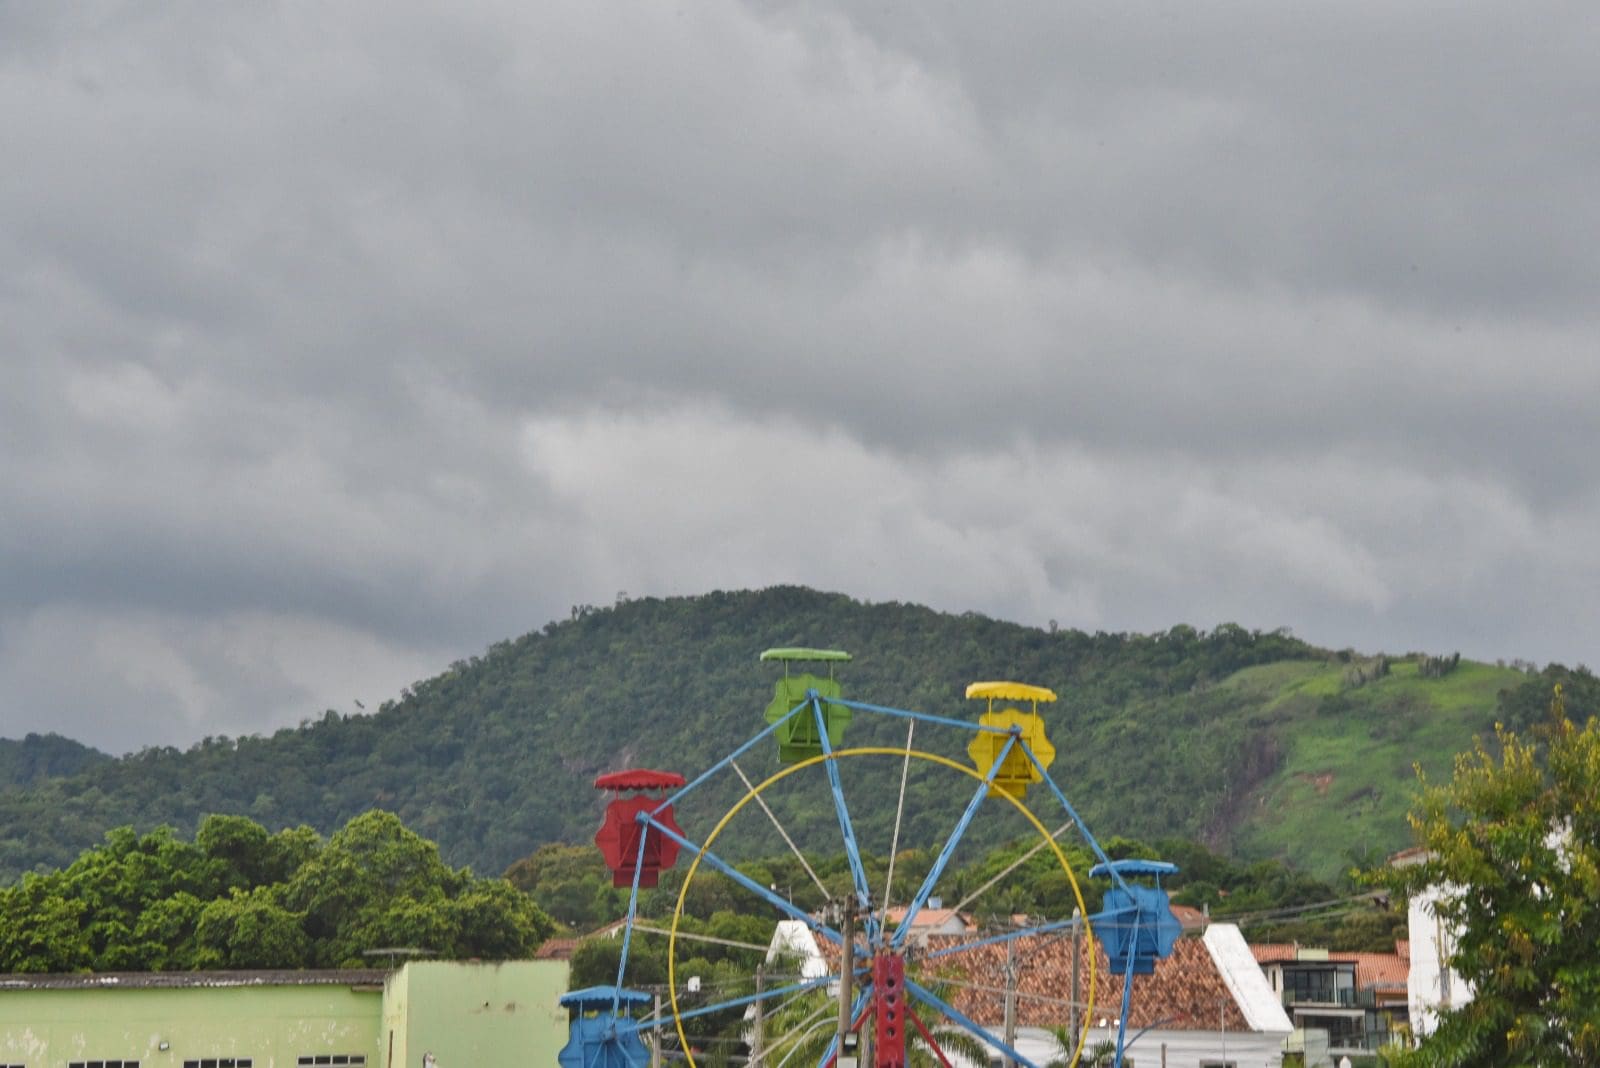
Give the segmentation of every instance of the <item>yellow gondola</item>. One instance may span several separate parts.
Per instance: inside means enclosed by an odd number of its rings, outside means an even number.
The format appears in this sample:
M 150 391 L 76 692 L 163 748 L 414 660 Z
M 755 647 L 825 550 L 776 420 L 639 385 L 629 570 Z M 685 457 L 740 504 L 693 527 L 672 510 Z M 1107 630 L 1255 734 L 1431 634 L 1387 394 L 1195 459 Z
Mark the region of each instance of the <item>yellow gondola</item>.
M 1010 681 L 973 682 L 966 688 L 966 698 L 987 701 L 987 709 L 980 717 L 980 725 L 1015 730 L 1020 744 L 1013 746 L 993 779 L 991 792 L 1003 792 L 1021 800 L 1029 785 L 1042 779 L 1041 768 L 1048 768 L 1054 759 L 1055 749 L 1048 739 L 1043 719 L 1038 713 L 1039 702 L 1055 702 L 1057 695 L 1048 688 Z M 986 774 L 1008 741 L 1008 734 L 984 732 L 974 736 L 968 747 L 968 753 L 978 770 Z M 1015 705 L 996 709 L 995 701 L 1028 702 L 1029 710 L 1025 711 Z M 1023 742 L 1039 762 L 1037 767 L 1020 746 Z

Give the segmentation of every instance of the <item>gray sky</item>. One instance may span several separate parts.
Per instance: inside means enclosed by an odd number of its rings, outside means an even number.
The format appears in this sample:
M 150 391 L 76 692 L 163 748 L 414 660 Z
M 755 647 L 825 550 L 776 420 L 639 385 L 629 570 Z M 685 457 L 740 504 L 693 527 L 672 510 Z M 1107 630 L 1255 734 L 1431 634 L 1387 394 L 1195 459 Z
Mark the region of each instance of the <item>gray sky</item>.
M 388 1 L 329 5 L 0 4 L 0 737 L 53 729 L 114 751 L 260 731 L 395 696 L 403 685 L 586 603 L 789 582 L 1041 624 L 1130 631 L 1234 621 L 1336 646 L 1594 663 L 1600 636 L 1600 196 L 1600 9 L 1592 4 L 1335 3 L 744 4 L 729 2 L 420 5 Z

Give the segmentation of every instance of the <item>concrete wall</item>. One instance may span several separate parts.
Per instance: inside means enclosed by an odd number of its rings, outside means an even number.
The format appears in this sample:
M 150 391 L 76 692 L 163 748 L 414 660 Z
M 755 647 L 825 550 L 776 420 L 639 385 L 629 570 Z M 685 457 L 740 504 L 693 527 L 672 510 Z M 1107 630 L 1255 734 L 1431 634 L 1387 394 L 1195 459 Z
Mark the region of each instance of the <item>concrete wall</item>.
M 1204 1063 L 1222 1061 L 1224 1056 L 1240 1068 L 1276 1068 L 1282 1061 L 1284 1034 L 1239 1033 L 1231 1032 L 1225 1035 L 1218 1031 L 1188 1031 L 1153 1029 L 1140 1035 L 1126 1051 L 1127 1060 L 1136 1068 L 1158 1068 L 1164 1063 L 1167 1068 L 1195 1068 Z M 1048 1032 L 1032 1028 L 1021 1028 L 1018 1032 L 1017 1050 L 1036 1064 L 1044 1065 L 1058 1054 L 1058 1047 Z M 1084 1051 L 1103 1041 L 1116 1042 L 1116 1030 L 1091 1028 Z
M 1442 894 L 1439 888 L 1431 887 L 1409 899 L 1408 926 L 1410 962 L 1408 981 L 1408 1005 L 1410 1025 L 1415 1036 L 1425 1036 L 1435 1031 L 1440 1013 L 1465 1005 L 1472 997 L 1471 987 L 1444 962 L 1455 950 L 1455 932 L 1436 916 L 1433 907 Z
M 0 1062 L 35 1068 L 63 1068 L 68 1062 L 84 1060 L 137 1060 L 142 1068 L 182 1068 L 185 1060 L 249 1057 L 255 1068 L 296 1068 L 298 1056 L 322 1054 L 363 1054 L 369 1068 L 380 1067 L 379 1026 L 382 993 L 377 988 L 355 989 L 348 986 L 232 986 L 165 989 L 118 989 L 113 987 L 0 991 Z
M 394 1056 L 382 1068 L 422 1068 L 424 1055 L 432 1052 L 439 1068 L 555 1068 L 557 1054 L 567 1041 L 568 1019 L 558 1002 L 567 985 L 568 966 L 558 961 L 525 961 L 481 964 L 411 963 L 386 984 L 384 1017 L 385 1045 L 393 1034 Z
M 567 965 L 559 960 L 497 963 L 411 963 L 390 975 L 382 987 L 341 984 L 272 985 L 254 982 L 157 988 L 122 986 L 85 976 L 84 985 L 63 989 L 30 989 L 26 976 L 0 982 L 0 1064 L 39 1068 L 66 1068 L 70 1061 L 137 1060 L 140 1068 L 182 1068 L 186 1060 L 250 1057 L 253 1068 L 297 1068 L 300 1056 L 361 1055 L 367 1068 L 422 1068 L 424 1054 L 433 1052 L 438 1068 L 552 1068 L 567 1037 L 567 1022 L 558 1002 L 567 985 Z

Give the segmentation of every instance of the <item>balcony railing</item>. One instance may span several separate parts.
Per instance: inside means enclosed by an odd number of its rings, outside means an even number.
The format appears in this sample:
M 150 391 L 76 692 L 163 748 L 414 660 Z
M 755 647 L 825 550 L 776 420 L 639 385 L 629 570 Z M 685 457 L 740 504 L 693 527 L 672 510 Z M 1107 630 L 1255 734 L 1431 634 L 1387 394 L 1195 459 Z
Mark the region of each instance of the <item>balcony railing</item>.
M 1348 988 L 1338 989 L 1330 988 L 1305 990 L 1285 989 L 1282 993 L 1282 1002 L 1285 1006 L 1304 1005 L 1323 1005 L 1345 1007 L 1354 1007 L 1373 1004 L 1370 992 L 1365 999 L 1358 996 L 1358 992 Z

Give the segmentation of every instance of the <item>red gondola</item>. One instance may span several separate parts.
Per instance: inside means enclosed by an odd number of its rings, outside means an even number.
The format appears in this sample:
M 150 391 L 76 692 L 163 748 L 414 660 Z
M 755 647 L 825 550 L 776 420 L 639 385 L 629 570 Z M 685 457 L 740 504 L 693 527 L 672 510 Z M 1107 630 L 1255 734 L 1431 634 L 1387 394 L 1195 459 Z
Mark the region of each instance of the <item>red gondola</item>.
M 614 791 L 619 794 L 607 805 L 603 822 L 594 840 L 612 874 L 614 887 L 629 887 L 633 885 L 637 863 L 639 887 L 644 888 L 657 886 L 659 872 L 675 865 L 680 844 L 657 831 L 646 834 L 644 852 L 640 855 L 640 836 L 648 827 L 637 819 L 638 813 L 653 813 L 652 819 L 681 835 L 670 805 L 663 807 L 660 797 L 647 796 L 645 792 L 658 792 L 685 785 L 686 781 L 681 774 L 644 769 L 632 769 L 600 775 L 593 783 L 597 789 Z M 626 791 L 634 796 L 621 796 Z

